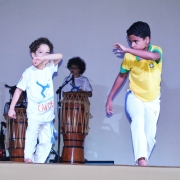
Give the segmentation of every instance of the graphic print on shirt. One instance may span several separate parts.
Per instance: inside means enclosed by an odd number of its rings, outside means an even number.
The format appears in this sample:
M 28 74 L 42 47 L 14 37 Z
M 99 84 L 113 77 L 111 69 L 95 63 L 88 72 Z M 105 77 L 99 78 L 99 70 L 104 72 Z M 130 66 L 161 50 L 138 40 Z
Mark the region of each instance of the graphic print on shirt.
M 19 82 L 21 82 L 23 78 L 23 76 L 21 76 L 21 79 L 20 77 Z
M 77 92 L 81 87 L 80 85 L 79 87 L 74 85 L 71 83 L 69 84 L 72 86 L 71 91 L 73 92 Z
M 149 63 L 149 66 L 151 69 L 154 68 L 154 64 L 153 63 Z
M 50 84 L 45 85 L 45 86 L 40 83 L 37 81 L 36 84 L 42 88 L 41 92 L 41 96 L 42 95 L 44 99 L 39 102 L 38 103 L 38 108 L 37 106 L 38 112 L 42 113 L 41 114 L 46 112 L 52 109 L 53 107 L 54 109 L 54 96 L 50 97 L 48 97 L 48 93 L 50 86 Z
M 42 114 L 52 109 L 53 107 L 54 109 L 54 96 L 51 97 L 45 100 L 38 102 L 38 106 L 37 109 L 38 107 L 38 112 Z
M 46 89 L 50 87 L 50 85 L 48 84 L 45 86 L 41 84 L 37 81 L 36 84 L 37 84 L 41 87 L 42 87 L 41 95 L 45 98 L 46 96 L 44 93 Z

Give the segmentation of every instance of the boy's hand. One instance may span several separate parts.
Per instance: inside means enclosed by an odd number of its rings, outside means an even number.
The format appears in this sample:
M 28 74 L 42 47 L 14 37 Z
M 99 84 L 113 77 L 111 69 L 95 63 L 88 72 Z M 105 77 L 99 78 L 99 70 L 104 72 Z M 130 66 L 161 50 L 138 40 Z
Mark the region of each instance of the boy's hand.
M 9 109 L 8 114 L 9 117 L 15 119 L 16 119 L 16 113 L 14 109 Z
M 120 43 L 116 43 L 114 44 L 115 50 L 116 48 L 118 52 L 126 52 L 127 48 L 121 44 Z
M 43 58 L 41 57 L 36 57 L 32 60 L 32 64 L 35 66 L 38 66 L 41 62 L 42 64 Z
M 111 115 L 113 114 L 113 102 L 110 100 L 108 100 L 106 104 L 106 112 Z

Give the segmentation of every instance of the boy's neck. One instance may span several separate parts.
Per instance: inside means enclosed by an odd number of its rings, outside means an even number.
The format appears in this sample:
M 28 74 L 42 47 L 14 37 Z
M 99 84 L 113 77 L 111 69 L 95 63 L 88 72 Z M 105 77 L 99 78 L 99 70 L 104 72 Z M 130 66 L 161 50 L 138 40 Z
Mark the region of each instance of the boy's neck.
M 42 64 L 40 64 L 37 66 L 36 67 L 37 69 L 42 70 L 45 68 L 45 65 L 41 63 Z
M 74 75 L 74 78 L 79 78 L 80 76 L 80 74 L 76 75 Z
M 147 47 L 144 48 L 144 50 L 149 51 L 149 45 L 148 43 Z

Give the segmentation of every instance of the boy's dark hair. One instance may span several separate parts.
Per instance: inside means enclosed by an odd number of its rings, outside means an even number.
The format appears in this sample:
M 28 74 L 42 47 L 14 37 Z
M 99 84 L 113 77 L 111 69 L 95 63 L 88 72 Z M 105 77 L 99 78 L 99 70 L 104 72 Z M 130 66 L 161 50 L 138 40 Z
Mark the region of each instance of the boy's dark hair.
M 53 44 L 46 38 L 42 37 L 40 38 L 39 38 L 31 43 L 30 47 L 29 45 L 30 51 L 31 53 L 35 53 L 38 48 L 39 48 L 41 44 L 45 44 L 49 46 L 50 50 L 50 53 L 52 53 L 53 49 Z
M 144 39 L 148 36 L 150 38 L 151 38 L 151 34 L 149 25 L 147 23 L 140 21 L 133 23 L 127 31 L 127 36 L 129 37 L 130 35 L 134 35 L 140 37 Z
M 80 71 L 81 76 L 85 71 L 86 69 L 86 64 L 83 59 L 82 59 L 79 57 L 74 57 L 70 59 L 69 60 L 67 64 L 67 67 L 70 71 L 70 67 L 73 65 L 77 65 Z

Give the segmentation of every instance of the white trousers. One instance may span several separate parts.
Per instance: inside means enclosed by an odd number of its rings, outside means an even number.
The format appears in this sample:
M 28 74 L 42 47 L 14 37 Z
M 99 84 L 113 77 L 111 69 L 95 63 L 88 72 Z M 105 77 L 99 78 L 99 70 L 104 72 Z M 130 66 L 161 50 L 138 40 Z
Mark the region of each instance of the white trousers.
M 154 100 L 150 102 L 144 102 L 138 98 L 131 92 L 127 97 L 126 106 L 127 113 L 128 113 L 131 119 L 131 128 L 132 140 L 134 151 L 135 161 L 137 164 L 137 160 L 142 157 L 145 157 L 148 162 L 148 160 L 150 155 L 156 142 L 155 138 L 156 134 L 157 124 L 158 119 L 160 110 L 160 96 Z
M 24 153 L 24 159 L 30 158 L 33 162 L 38 163 L 44 163 L 48 156 L 50 152 L 52 146 L 51 139 L 52 135 L 51 126 L 50 122 L 41 122 L 40 120 L 33 118 L 35 117 L 28 116 L 28 126 L 26 132 L 25 148 Z M 37 141 L 38 139 L 38 143 L 37 145 Z

